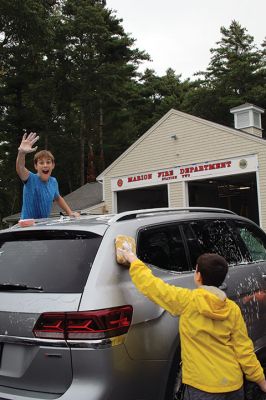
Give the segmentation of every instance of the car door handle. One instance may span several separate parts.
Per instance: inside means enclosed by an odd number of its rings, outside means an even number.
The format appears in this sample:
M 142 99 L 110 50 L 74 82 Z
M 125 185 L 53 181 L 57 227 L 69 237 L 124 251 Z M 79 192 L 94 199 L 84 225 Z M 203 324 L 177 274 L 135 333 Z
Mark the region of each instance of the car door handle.
M 220 288 L 218 289 L 224 290 L 224 291 L 228 289 L 226 288 L 228 288 L 226 283 L 224 283 L 218 287 Z
M 262 275 L 263 280 L 264 279 L 266 279 L 266 274 L 264 272 Z

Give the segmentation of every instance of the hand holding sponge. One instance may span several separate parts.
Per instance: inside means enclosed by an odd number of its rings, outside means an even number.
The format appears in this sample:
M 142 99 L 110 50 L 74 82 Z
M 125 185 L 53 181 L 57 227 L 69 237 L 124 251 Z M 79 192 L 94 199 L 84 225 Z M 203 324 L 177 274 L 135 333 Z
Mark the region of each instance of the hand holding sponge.
M 118 235 L 115 240 L 116 256 L 117 263 L 127 266 L 133 261 L 137 259 L 136 254 L 136 245 L 135 240 L 133 237 L 124 235 Z

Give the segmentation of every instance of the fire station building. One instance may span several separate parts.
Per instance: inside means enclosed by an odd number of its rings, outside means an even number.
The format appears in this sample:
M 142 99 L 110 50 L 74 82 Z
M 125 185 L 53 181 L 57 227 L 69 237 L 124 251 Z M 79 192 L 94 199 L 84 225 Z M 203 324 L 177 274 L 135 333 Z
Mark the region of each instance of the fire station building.
M 262 137 L 261 115 L 265 110 L 252 104 L 246 103 L 230 110 L 234 117 L 234 129 L 172 109 L 166 114 L 96 178 L 103 184 L 103 195 L 106 209 L 109 213 L 126 211 L 136 209 L 144 209 L 156 207 L 216 207 L 230 209 L 238 214 L 249 218 L 266 228 L 266 142 Z

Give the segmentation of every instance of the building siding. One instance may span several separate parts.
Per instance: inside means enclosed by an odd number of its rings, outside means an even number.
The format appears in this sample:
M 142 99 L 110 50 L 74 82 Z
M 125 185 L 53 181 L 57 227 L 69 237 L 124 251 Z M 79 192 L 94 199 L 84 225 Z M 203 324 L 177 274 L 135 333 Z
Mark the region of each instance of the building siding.
M 175 208 L 181 208 L 184 206 L 183 197 L 183 182 L 179 182 L 174 184 L 169 184 L 168 186 L 170 202 L 169 206 Z
M 101 203 L 96 205 L 82 210 L 82 213 L 97 214 L 105 214 L 106 212 L 106 206 L 104 202 Z

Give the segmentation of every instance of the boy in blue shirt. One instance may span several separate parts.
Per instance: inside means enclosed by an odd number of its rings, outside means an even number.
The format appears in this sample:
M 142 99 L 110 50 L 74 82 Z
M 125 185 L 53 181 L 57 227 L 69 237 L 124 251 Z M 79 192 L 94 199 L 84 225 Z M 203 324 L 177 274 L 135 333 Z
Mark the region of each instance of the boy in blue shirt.
M 23 202 L 21 214 L 21 219 L 36 219 L 49 217 L 53 202 L 56 201 L 59 206 L 68 216 L 79 217 L 79 212 L 73 212 L 59 193 L 58 182 L 51 174 L 55 166 L 54 158 L 51 152 L 43 150 L 35 154 L 34 159 L 34 166 L 37 172 L 35 175 L 25 167 L 25 155 L 36 151 L 38 147 L 31 147 L 38 141 L 39 137 L 35 135 L 37 134 L 32 132 L 28 135 L 24 134 L 20 145 L 18 149 L 18 153 L 16 163 L 16 170 L 20 178 L 24 182 L 23 193 Z

